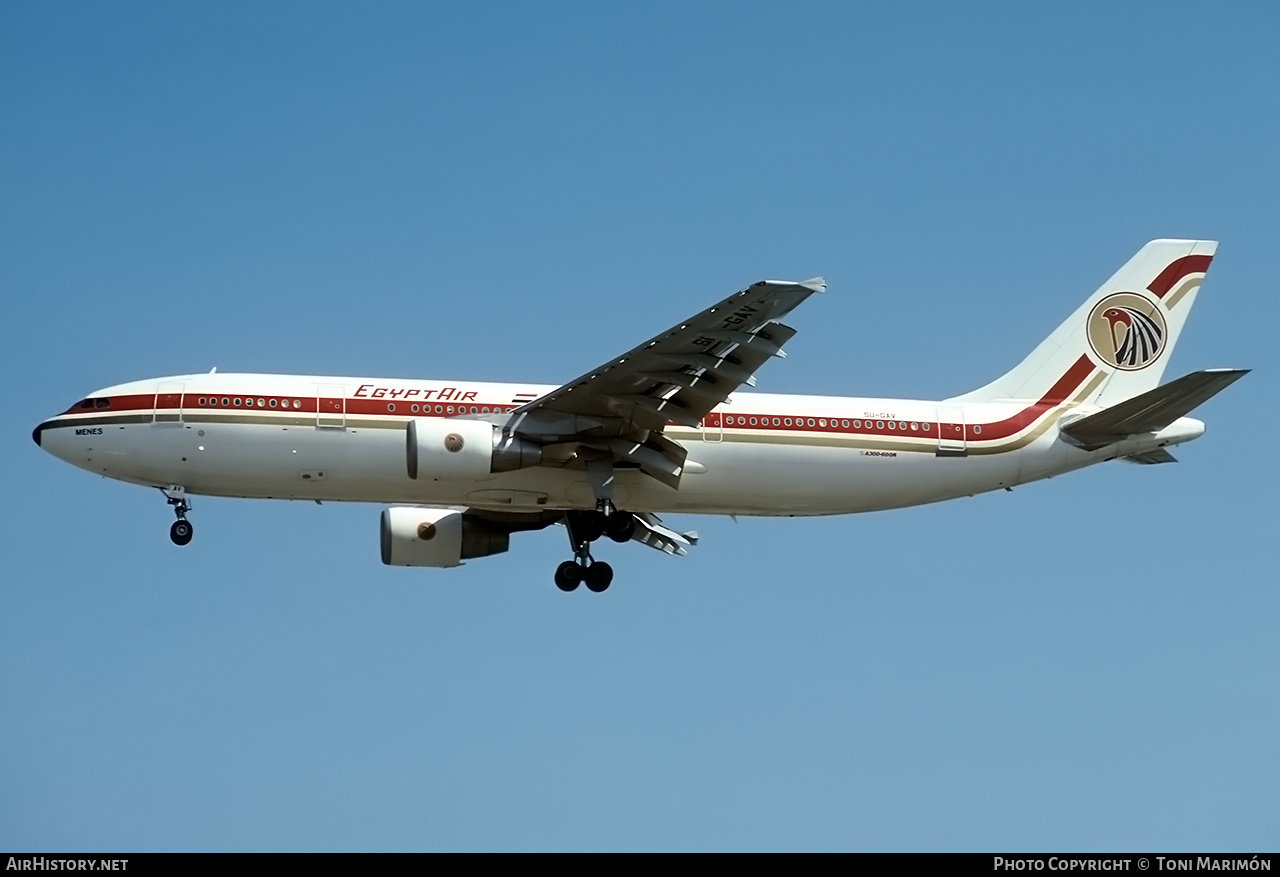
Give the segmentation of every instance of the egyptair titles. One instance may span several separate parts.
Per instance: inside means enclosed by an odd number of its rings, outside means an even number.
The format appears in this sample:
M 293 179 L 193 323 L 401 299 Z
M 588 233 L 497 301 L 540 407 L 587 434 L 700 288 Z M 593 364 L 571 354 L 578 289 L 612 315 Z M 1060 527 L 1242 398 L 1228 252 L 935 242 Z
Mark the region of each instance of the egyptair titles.
M 465 391 L 461 388 L 447 387 L 436 390 L 431 390 L 416 388 L 388 387 L 372 384 L 362 384 L 353 395 L 357 398 L 384 398 L 404 400 L 466 402 L 476 400 L 477 391 Z

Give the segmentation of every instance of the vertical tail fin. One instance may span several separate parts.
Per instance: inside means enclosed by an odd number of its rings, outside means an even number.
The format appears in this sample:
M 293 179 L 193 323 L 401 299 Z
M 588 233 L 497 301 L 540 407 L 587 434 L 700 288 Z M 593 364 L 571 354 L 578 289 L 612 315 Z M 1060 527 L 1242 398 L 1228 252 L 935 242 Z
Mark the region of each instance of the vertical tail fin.
M 1013 370 L 988 385 L 949 401 L 995 401 L 1007 399 L 1052 403 L 1072 400 L 1106 407 L 1157 387 L 1217 246 L 1216 241 L 1158 240 L 1148 243 Z

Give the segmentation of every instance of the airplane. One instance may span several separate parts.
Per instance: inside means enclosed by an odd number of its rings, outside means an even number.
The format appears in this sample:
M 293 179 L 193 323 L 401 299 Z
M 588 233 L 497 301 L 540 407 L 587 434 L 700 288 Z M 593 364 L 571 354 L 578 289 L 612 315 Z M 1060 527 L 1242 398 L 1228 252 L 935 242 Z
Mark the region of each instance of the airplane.
M 449 567 L 509 550 L 511 533 L 564 525 L 574 557 L 558 566 L 553 581 L 563 591 L 608 589 L 614 570 L 592 556 L 592 543 L 604 537 L 682 555 L 698 538 L 666 526 L 659 513 L 777 516 L 834 515 L 912 506 L 1020 485 L 1116 458 L 1147 464 L 1175 462 L 1167 448 L 1198 438 L 1206 427 L 1186 414 L 1246 374 L 1246 369 L 1203 369 L 1160 386 L 1160 380 L 1215 251 L 1216 241 L 1156 240 L 1147 244 L 1011 371 L 977 390 L 937 401 L 769 394 L 739 391 L 796 334 L 780 320 L 815 293 L 825 291 L 824 280 L 758 282 L 561 386 L 375 378 L 217 373 L 165 377 L 105 387 L 34 428 L 33 440 L 53 456 L 94 473 L 161 490 L 177 516 L 169 535 L 177 546 L 192 541 L 191 495 L 381 503 L 381 560 L 390 566 Z

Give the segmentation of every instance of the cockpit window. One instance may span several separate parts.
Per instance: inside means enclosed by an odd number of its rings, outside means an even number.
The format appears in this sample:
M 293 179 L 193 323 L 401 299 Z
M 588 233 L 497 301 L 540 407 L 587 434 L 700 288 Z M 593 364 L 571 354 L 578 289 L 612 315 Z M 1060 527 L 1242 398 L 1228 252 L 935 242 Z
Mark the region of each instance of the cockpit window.
M 94 406 L 94 399 L 86 399 L 80 403 L 78 407 L 82 409 L 92 409 Z
M 108 408 L 110 405 L 110 398 L 99 398 L 94 400 L 95 406 L 97 409 Z

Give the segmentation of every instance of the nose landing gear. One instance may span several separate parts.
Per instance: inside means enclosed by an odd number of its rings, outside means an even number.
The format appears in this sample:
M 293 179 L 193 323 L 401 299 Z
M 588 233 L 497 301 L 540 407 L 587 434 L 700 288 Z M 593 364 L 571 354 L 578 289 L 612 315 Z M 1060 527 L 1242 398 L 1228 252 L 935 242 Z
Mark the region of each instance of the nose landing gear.
M 185 547 L 193 538 L 193 526 L 185 517 L 191 507 L 186 498 L 185 489 L 181 486 L 174 485 L 167 488 L 161 488 L 169 505 L 173 506 L 177 519 L 170 528 L 170 539 L 176 545 Z

